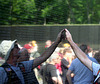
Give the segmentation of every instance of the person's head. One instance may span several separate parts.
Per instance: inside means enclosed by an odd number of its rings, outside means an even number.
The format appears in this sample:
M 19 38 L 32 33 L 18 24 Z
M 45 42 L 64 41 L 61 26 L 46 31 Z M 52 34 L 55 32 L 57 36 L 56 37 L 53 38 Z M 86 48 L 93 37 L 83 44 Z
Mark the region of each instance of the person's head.
M 81 46 L 80 44 L 80 49 L 85 53 L 87 54 L 88 52 L 88 46 L 86 44 L 82 44 Z
M 46 48 L 50 47 L 52 43 L 52 41 L 50 40 L 48 40 L 44 43 L 46 44 L 45 47 Z
M 38 51 L 38 46 L 36 41 L 34 39 L 31 43 L 34 48 L 34 51 Z
M 25 44 L 24 47 L 25 48 L 28 50 L 28 53 L 32 53 L 34 51 L 34 47 L 30 44 Z
M 35 46 L 36 45 L 36 41 L 34 40 L 32 40 L 31 44 L 32 42 L 32 46 Z
M 23 48 L 18 52 L 20 57 L 18 58 L 17 62 L 28 61 L 29 59 L 29 54 L 26 48 Z
M 88 55 L 91 57 L 93 57 L 93 50 L 94 49 L 90 48 L 88 50 Z
M 2 49 L 2 53 L 6 54 L 5 55 L 5 60 L 6 62 L 11 64 L 15 64 L 18 58 L 19 58 L 19 54 L 18 53 L 20 49 L 18 46 L 17 41 L 17 40 L 12 41 L 8 40 L 4 40 L 1 44 L 2 44 L 2 48 L 3 46 L 4 48 L 3 47 L 4 51 Z M 6 49 L 6 50 L 5 51 L 5 49 Z
M 100 65 L 100 50 L 96 52 L 94 56 L 94 57 L 98 62 Z
M 18 58 L 19 58 L 19 54 L 18 53 L 20 49 L 17 44 L 15 44 L 13 49 L 11 51 L 9 55 L 9 58 L 7 60 L 8 62 L 9 60 L 12 61 L 14 63 L 16 63 Z
M 65 48 L 63 51 L 63 56 L 68 56 L 72 54 L 72 52 L 70 48 Z
M 63 52 L 63 58 L 64 58 L 71 64 L 73 56 L 73 54 L 71 48 L 65 48 Z
M 49 61 L 53 63 L 54 64 L 56 64 L 60 62 L 61 61 L 61 57 L 57 54 L 59 53 L 54 52 L 49 59 Z
M 71 47 L 69 43 L 65 43 L 64 42 L 63 47 L 68 48 L 70 48 Z

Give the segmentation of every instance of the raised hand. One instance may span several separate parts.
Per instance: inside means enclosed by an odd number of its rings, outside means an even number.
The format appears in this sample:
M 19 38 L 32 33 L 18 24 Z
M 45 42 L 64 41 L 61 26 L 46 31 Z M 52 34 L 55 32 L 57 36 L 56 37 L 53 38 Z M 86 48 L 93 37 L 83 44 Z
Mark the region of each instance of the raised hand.
M 66 39 L 69 43 L 73 41 L 72 38 L 72 37 L 70 33 L 67 29 L 65 29 L 66 33 L 65 31 L 66 38 L 65 36 L 65 41 Z
M 65 32 L 64 34 L 65 30 L 66 29 L 64 29 L 60 31 L 56 39 L 57 41 L 61 42 L 63 38 L 64 40 L 65 37 Z
M 92 62 L 86 55 L 76 44 L 72 39 L 72 37 L 70 33 L 67 29 L 65 29 L 66 33 L 65 32 L 66 36 L 66 39 L 70 44 L 75 54 L 82 63 L 86 66 L 92 71 Z

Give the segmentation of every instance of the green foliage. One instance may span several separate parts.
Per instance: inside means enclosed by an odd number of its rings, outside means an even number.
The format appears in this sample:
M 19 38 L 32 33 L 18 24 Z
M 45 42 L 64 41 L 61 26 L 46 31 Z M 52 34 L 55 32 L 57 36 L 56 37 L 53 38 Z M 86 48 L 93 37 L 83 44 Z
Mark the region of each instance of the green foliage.
M 100 0 L 0 0 L 0 25 L 8 25 L 25 24 L 96 24 L 100 23 Z

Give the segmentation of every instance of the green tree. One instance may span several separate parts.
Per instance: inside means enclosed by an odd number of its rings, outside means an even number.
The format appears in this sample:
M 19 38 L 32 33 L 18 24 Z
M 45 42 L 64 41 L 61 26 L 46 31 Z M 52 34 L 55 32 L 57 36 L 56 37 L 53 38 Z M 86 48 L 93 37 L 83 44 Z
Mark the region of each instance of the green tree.
M 11 22 L 11 15 L 12 5 L 12 1 L 10 0 L 0 0 L 0 25 L 9 25 Z
M 100 0 L 93 0 L 93 3 L 92 8 L 93 6 L 92 12 L 92 16 L 91 14 L 92 21 L 91 22 L 95 24 L 100 24 Z
M 12 15 L 12 19 L 15 25 L 16 24 L 27 24 L 25 23 L 31 24 L 36 22 L 34 22 L 35 14 L 36 10 L 37 11 L 35 7 L 35 1 L 33 0 L 13 0 L 13 6 Z
M 0 0 L 0 25 L 5 25 L 22 24 L 53 24 L 96 24 L 100 23 L 100 0 Z

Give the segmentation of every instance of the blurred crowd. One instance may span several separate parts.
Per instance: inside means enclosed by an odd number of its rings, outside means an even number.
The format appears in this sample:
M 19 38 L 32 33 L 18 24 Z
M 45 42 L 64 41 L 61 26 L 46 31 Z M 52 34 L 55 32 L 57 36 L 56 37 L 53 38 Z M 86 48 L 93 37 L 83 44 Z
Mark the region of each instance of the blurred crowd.
M 49 64 L 53 64 L 56 69 L 59 76 L 59 80 L 62 80 L 63 82 L 63 84 L 69 84 L 68 79 L 66 75 L 68 70 L 72 63 L 74 59 L 76 59 L 75 53 L 73 51 L 69 43 L 61 43 L 60 46 L 58 46 L 51 56 L 51 57 L 46 60 L 47 61 L 43 63 L 36 68 L 34 70 L 38 80 L 42 82 L 39 83 L 42 84 L 42 83 L 45 84 L 45 82 L 43 72 L 44 68 L 43 70 L 44 66 L 45 66 Z M 29 56 L 29 60 L 34 60 L 32 59 L 39 57 L 40 55 L 38 47 L 39 48 L 37 41 L 33 40 L 25 44 L 23 45 L 25 46 L 21 46 L 19 43 L 18 45 L 20 49 L 26 48 L 28 51 L 30 58 Z M 7 43 L 7 40 L 5 40 L 1 42 L 0 47 L 0 62 L 2 65 L 5 61 L 4 58 L 6 57 L 4 57 L 6 54 L 6 49 L 7 45 L 9 48 L 9 43 Z M 88 44 L 87 49 L 87 53 L 89 56 L 90 57 L 95 58 L 100 64 L 100 54 L 95 54 L 100 51 L 98 50 L 93 50 Z M 46 49 L 50 47 L 52 45 L 53 41 L 49 40 L 48 40 L 43 44 L 45 44 L 44 48 Z M 71 74 L 71 78 L 74 82 L 74 75 L 76 74 L 72 73 Z M 50 67 L 51 67 L 50 65 L 49 69 L 50 71 Z M 80 46 L 80 45 L 76 44 L 79 46 Z M 84 44 L 80 44 L 82 45 Z

